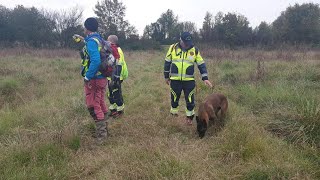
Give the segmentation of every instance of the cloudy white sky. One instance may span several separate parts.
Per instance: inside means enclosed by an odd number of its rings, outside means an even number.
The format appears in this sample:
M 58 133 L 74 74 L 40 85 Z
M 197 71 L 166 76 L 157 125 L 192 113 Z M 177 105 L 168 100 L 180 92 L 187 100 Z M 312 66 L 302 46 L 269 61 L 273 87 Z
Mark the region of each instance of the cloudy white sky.
M 124 3 L 127 9 L 126 12 L 126 19 L 137 28 L 140 35 L 143 33 L 143 30 L 146 25 L 156 21 L 160 16 L 164 12 L 168 9 L 172 9 L 176 15 L 178 15 L 180 21 L 190 21 L 195 22 L 198 28 L 201 28 L 205 13 L 208 11 L 215 15 L 217 12 L 221 11 L 225 13 L 230 12 L 236 12 L 246 16 L 253 27 L 257 26 L 262 20 L 270 23 L 276 19 L 280 14 L 283 11 L 290 5 L 312 2 L 320 4 L 320 0 L 153 0 L 119 0 Z M 53 9 L 53 10 L 66 9 L 73 7 L 77 5 L 83 8 L 85 17 L 94 16 L 93 8 L 97 1 L 98 0 L 22 0 L 0 0 L 0 4 L 10 8 L 12 8 L 17 5 L 21 4 L 27 7 L 34 6 L 38 8 Z

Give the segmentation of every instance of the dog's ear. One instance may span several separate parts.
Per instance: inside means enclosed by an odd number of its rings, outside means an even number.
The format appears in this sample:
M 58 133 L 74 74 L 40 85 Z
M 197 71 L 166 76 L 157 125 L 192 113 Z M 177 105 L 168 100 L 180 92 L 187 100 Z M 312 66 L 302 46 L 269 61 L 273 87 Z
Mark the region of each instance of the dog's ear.
M 199 118 L 200 117 L 196 116 L 196 122 L 199 122 Z

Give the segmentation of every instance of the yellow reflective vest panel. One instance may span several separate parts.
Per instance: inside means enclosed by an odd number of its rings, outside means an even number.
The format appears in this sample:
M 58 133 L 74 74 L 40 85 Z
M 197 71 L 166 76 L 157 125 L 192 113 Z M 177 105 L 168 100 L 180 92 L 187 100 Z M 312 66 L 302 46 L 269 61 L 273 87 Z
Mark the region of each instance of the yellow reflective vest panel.
M 125 61 L 124 54 L 121 48 L 119 46 L 117 49 L 120 56 L 120 58 L 116 60 L 116 65 L 113 75 L 114 76 L 117 78 L 120 78 L 120 80 L 124 80 L 127 79 L 128 75 L 128 69 Z M 113 78 L 109 77 L 106 79 L 110 80 Z
M 82 48 L 81 57 L 82 70 L 81 75 L 84 77 L 89 68 L 90 62 L 90 60 L 86 45 Z M 91 38 L 98 44 L 98 50 L 100 53 L 102 46 L 100 42 L 99 39 L 95 38 Z M 101 72 L 98 71 L 96 75 L 101 75 Z
M 193 47 L 187 50 L 183 51 L 178 43 L 171 45 L 166 55 L 164 69 L 164 74 L 165 78 L 169 78 L 172 80 L 189 81 L 194 80 L 194 66 L 197 65 L 200 71 L 202 78 L 202 80 L 208 80 L 208 76 L 207 71 L 204 60 L 202 58 L 200 53 L 196 47 Z
M 120 80 L 124 80 L 127 79 L 128 75 L 128 69 L 124 58 L 124 54 L 121 48 L 119 46 L 118 48 L 118 52 L 120 56 L 120 58 L 118 64 L 119 65 L 123 68 L 121 68 L 120 76 Z

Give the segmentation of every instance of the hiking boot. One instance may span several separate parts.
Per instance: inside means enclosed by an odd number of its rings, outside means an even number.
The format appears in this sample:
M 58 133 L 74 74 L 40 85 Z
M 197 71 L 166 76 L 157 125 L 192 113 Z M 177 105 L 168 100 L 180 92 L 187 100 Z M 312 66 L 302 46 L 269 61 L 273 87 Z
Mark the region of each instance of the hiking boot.
M 101 121 L 96 121 L 96 141 L 98 145 L 99 145 L 103 144 L 106 139 L 108 135 L 108 133 L 107 124 L 105 120 L 99 120 Z
M 113 115 L 112 117 L 114 118 L 118 118 L 124 114 L 124 112 L 122 111 L 116 111 Z
M 192 120 L 193 122 L 194 115 L 190 116 L 187 116 L 186 119 L 186 124 L 188 125 L 192 125 Z
M 109 112 L 111 113 L 108 113 L 108 116 L 111 117 L 116 113 L 118 112 L 116 111 L 118 110 L 114 109 Z

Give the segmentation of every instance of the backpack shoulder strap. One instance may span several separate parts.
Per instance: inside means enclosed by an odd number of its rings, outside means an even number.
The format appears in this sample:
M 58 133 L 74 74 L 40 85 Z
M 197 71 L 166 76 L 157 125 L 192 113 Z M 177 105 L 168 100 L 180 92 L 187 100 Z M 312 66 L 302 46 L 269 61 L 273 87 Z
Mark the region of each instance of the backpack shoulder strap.
M 93 39 L 98 45 L 99 52 L 101 50 L 104 45 L 104 42 L 99 40 L 98 38 L 94 37 L 90 39 Z
M 196 47 L 193 48 L 195 48 L 195 52 L 196 56 L 198 55 L 199 51 L 200 50 Z
M 105 41 L 104 45 L 104 49 L 109 53 L 112 54 L 113 52 L 113 50 L 110 43 L 111 42 Z
M 96 42 L 97 42 L 98 45 L 101 43 L 99 39 L 94 37 L 92 38 L 90 39 L 92 39 Z
M 176 49 L 176 48 L 178 44 L 179 43 L 175 43 L 175 45 L 174 43 L 171 49 L 171 54 L 173 50 Z

